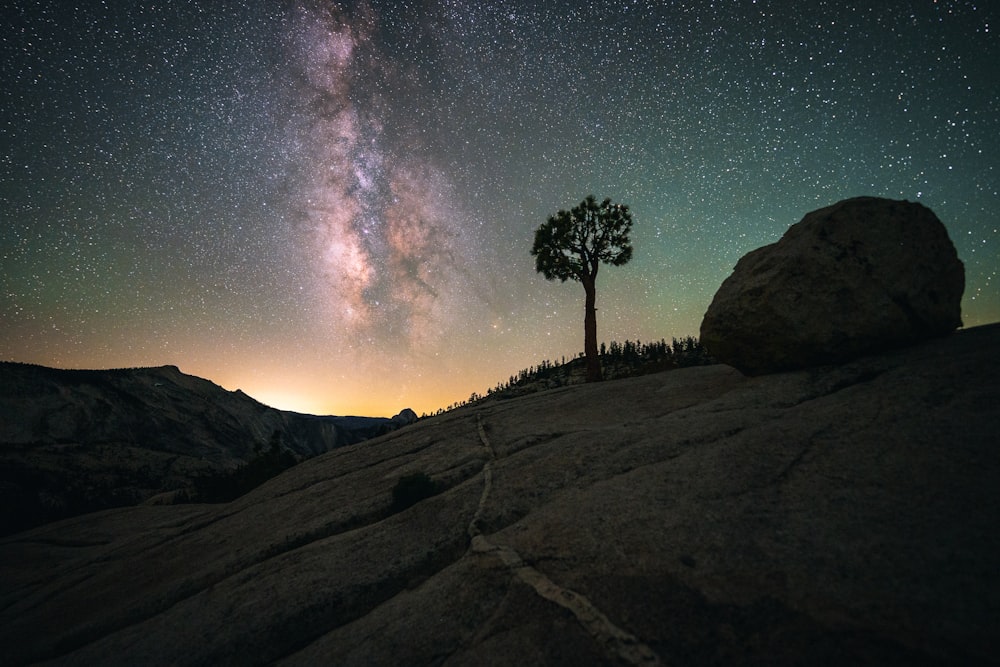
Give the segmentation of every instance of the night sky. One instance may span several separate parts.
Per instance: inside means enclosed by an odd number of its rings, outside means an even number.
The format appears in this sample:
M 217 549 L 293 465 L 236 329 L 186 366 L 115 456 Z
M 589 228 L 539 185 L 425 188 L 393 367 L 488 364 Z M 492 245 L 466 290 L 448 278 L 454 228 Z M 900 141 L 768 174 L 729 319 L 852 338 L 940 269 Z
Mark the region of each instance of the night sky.
M 650 340 L 695 335 L 715 291 L 744 253 L 776 240 L 806 213 L 850 196 L 871 195 L 923 202 L 943 220 L 967 269 L 963 316 L 966 327 L 1000 320 L 997 268 L 1000 264 L 1000 4 L 992 0 L 781 1 L 771 0 L 552 2 L 429 0 L 371 2 L 185 1 L 21 2 L 5 3 L 0 45 L 0 358 L 72 369 L 173 365 L 280 408 L 323 414 L 391 415 L 405 407 L 428 413 L 493 386 L 521 368 L 583 351 L 583 289 L 576 283 L 547 282 L 535 272 L 530 250 L 534 229 L 559 209 L 573 207 L 589 194 L 631 206 L 635 257 L 625 267 L 604 267 L 597 279 L 599 340 Z

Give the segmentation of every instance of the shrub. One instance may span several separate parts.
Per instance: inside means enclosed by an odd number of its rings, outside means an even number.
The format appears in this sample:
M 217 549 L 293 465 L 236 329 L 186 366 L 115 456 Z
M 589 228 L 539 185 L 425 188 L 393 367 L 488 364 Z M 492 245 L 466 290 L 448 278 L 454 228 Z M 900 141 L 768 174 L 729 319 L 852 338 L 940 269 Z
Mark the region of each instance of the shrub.
M 442 491 L 440 485 L 423 472 L 419 472 L 402 476 L 392 490 L 393 500 L 391 508 L 394 513 L 404 510 L 422 500 L 438 494 Z

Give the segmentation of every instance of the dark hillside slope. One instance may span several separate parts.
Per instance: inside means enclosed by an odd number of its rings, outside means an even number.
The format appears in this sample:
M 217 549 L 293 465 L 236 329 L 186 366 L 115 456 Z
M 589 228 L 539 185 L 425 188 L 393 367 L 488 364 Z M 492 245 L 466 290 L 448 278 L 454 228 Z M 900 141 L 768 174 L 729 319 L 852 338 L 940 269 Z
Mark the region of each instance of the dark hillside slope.
M 1000 652 L 1000 493 L 1000 326 L 989 326 L 839 366 L 749 378 L 722 364 L 562 389 L 456 411 L 358 446 L 340 448 L 305 462 L 228 505 L 125 508 L 87 515 L 0 539 L 0 664 L 68 664 L 498 665 L 567 664 L 791 665 L 990 664 Z M 437 493 L 395 512 L 392 491 L 401 477 L 420 472 L 432 479 Z
M 0 362 L 0 535 L 56 519 L 110 507 L 137 504 L 164 492 L 191 487 L 193 479 L 232 470 L 275 444 L 299 460 L 374 436 L 396 425 L 391 419 L 320 417 L 275 410 L 238 391 L 230 392 L 209 381 L 182 373 L 176 366 L 111 370 L 61 370 L 26 364 Z

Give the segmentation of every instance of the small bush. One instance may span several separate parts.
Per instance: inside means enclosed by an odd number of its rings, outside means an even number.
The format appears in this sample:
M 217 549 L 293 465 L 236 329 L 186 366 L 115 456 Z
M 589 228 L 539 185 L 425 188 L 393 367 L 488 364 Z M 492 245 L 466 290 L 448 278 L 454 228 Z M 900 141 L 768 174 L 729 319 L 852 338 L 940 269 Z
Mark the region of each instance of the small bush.
M 422 500 L 438 494 L 442 490 L 439 484 L 422 472 L 418 472 L 402 476 L 393 489 L 392 512 L 399 512 L 404 510 Z

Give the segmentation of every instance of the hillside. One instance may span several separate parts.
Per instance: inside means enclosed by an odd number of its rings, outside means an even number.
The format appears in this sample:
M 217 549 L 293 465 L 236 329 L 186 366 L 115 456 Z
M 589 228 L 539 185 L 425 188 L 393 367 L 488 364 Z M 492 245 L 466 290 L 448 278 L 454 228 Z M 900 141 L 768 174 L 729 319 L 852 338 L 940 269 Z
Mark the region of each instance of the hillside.
M 230 392 L 207 380 L 182 373 L 177 367 L 100 370 L 61 370 L 33 365 L 1 362 L 0 373 L 0 535 L 57 519 L 111 507 L 137 504 L 159 496 L 160 501 L 170 502 L 174 491 L 188 492 L 196 481 L 224 475 L 276 448 L 291 461 L 306 459 L 339 446 L 355 443 L 396 428 L 407 420 L 357 417 L 321 417 L 276 410 L 260 403 L 238 390 Z
M 52 664 L 513 665 L 538 664 L 989 664 L 1000 650 L 1000 534 L 1000 449 L 1000 324 L 835 366 L 749 378 L 724 365 L 697 367 L 609 382 L 564 388 L 460 409 L 364 443 L 317 455 L 230 504 L 121 508 L 79 517 L 0 539 L 0 664 L 52 660 Z M 400 478 L 419 471 L 438 484 L 437 493 L 397 512 L 392 493 Z

